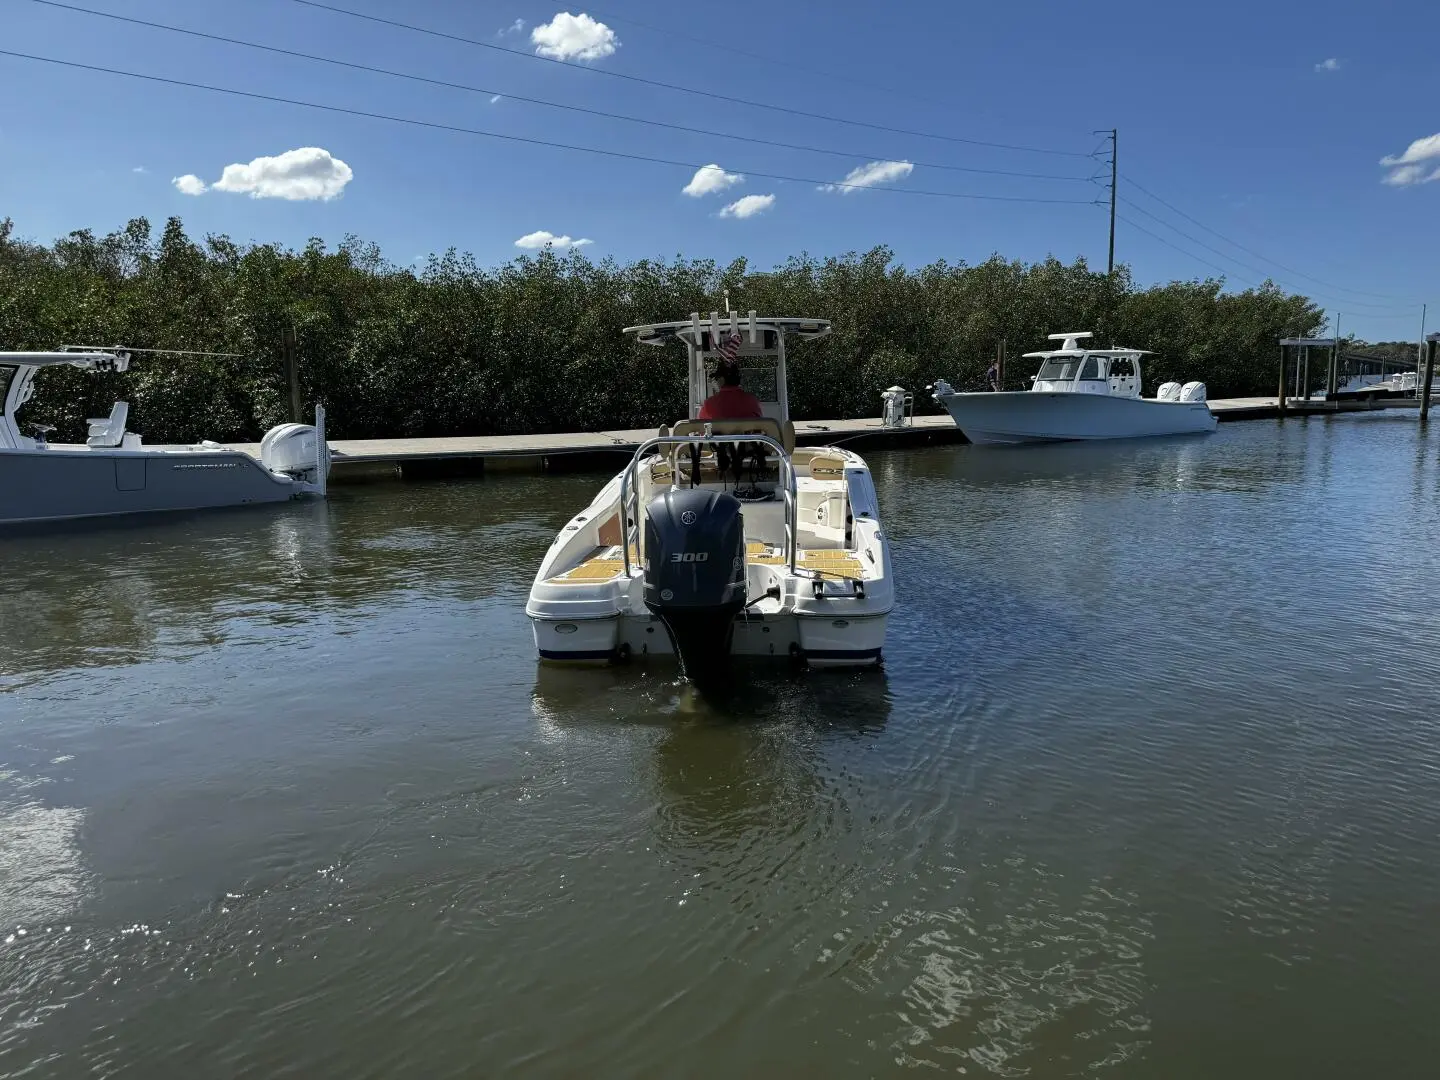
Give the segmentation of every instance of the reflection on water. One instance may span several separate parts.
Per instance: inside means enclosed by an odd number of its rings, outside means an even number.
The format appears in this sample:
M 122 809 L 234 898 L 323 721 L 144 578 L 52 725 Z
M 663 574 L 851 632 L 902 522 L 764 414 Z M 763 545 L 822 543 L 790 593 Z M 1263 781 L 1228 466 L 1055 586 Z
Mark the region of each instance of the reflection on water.
M 49 923 L 72 915 L 81 902 L 84 876 L 79 851 L 79 832 L 84 820 L 84 811 L 73 807 L 45 805 L 28 794 L 37 785 L 0 768 L 0 936 L 8 945 Z
M 727 694 L 701 698 L 663 668 L 540 669 L 522 610 L 533 571 L 554 535 L 604 477 L 556 476 L 338 489 L 326 503 L 70 528 L 0 539 L 0 934 L 0 1075 L 885 1077 L 920 1070 L 975 1076 L 1425 1076 L 1440 1046 L 1427 1013 L 1440 937 L 1426 901 L 1440 891 L 1440 583 L 1424 559 L 1440 530 L 1440 441 L 1380 416 L 1224 426 L 1208 438 L 1020 449 L 962 447 L 871 455 L 900 588 L 883 672 L 811 672 L 744 662 Z

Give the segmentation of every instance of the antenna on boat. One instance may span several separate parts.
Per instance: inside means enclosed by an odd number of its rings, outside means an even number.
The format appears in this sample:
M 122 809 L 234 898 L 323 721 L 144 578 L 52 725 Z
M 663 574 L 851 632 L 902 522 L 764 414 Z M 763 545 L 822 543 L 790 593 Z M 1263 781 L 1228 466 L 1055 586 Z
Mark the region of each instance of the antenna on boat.
M 730 314 L 731 310 L 729 296 L 730 292 L 728 288 L 723 289 L 723 295 L 726 314 Z

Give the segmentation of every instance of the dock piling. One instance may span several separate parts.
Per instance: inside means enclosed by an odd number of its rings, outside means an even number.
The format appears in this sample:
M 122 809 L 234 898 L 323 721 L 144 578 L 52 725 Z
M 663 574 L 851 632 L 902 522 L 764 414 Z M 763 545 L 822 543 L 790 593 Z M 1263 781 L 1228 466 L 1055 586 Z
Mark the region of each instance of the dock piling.
M 290 418 L 291 423 L 303 423 L 299 382 L 296 343 L 296 331 L 291 327 L 287 327 L 282 330 L 282 354 L 284 373 L 289 394 Z
M 1282 341 L 1280 348 L 1280 359 L 1277 398 L 1277 408 L 1279 417 L 1284 418 L 1286 411 L 1286 403 L 1287 393 L 1286 378 L 1287 356 L 1287 343 Z
M 1426 354 L 1423 375 L 1420 417 L 1422 423 L 1427 422 L 1432 393 L 1431 385 L 1434 373 L 1437 345 L 1440 341 L 1440 333 L 1431 333 L 1426 340 Z

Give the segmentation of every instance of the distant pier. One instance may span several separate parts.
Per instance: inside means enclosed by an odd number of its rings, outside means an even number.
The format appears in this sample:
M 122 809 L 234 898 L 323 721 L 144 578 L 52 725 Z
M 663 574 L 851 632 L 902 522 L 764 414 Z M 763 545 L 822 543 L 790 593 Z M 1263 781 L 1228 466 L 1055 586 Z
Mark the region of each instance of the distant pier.
M 405 439 L 332 440 L 332 482 L 400 477 L 419 478 L 474 475 L 488 471 L 566 471 L 593 467 L 619 456 L 631 456 L 643 441 L 656 435 L 657 428 L 566 433 Z M 904 427 L 886 427 L 879 417 L 795 422 L 797 445 L 854 445 L 859 449 L 899 448 L 926 445 L 960 444 L 967 441 L 948 414 L 907 417 Z M 1286 398 L 1284 415 L 1305 416 L 1418 407 L 1417 399 L 1396 399 L 1328 401 L 1318 399 Z M 1207 402 L 1219 422 L 1273 418 L 1282 415 L 1276 396 L 1214 400 Z M 235 447 L 258 458 L 258 444 Z

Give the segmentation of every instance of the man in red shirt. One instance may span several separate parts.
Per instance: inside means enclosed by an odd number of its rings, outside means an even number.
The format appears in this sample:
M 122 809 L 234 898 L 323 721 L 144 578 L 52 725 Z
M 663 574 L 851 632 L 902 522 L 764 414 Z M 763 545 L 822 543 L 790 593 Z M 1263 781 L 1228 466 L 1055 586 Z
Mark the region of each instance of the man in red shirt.
M 764 416 L 762 405 L 758 398 L 741 387 L 741 377 L 738 365 L 731 362 L 722 362 L 717 368 L 716 374 L 721 384 L 721 388 L 705 400 L 698 413 L 698 419 L 712 421 L 758 419 Z M 748 442 L 734 445 L 720 444 L 715 446 L 717 467 L 722 474 L 733 472 L 738 488 L 743 460 L 752 459 L 757 470 L 765 468 L 765 451 L 761 444 Z
M 724 362 L 716 371 L 722 386 L 701 405 L 697 418 L 701 420 L 736 420 L 762 418 L 764 414 L 761 403 L 757 397 L 741 388 L 741 377 L 738 365 Z

